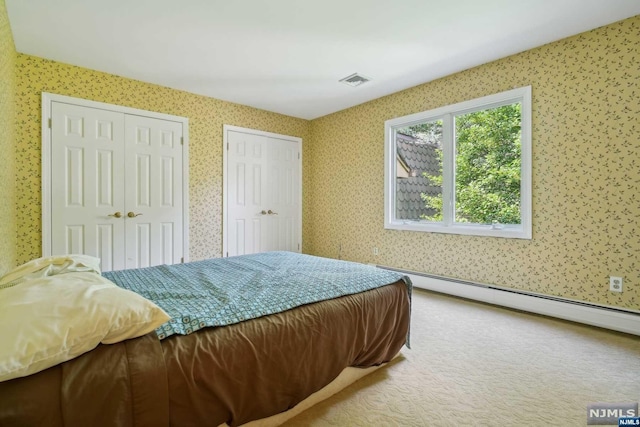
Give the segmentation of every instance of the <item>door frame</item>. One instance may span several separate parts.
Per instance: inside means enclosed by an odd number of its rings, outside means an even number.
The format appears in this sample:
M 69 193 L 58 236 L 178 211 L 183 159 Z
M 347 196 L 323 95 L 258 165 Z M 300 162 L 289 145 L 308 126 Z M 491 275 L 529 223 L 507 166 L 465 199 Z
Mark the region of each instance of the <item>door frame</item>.
M 182 147 L 183 145 L 182 158 L 183 181 L 182 185 L 183 221 L 182 233 L 183 237 L 183 262 L 189 262 L 189 135 L 188 118 L 101 102 L 50 93 L 42 92 L 42 112 L 41 123 L 42 145 L 42 246 L 42 256 L 51 256 L 51 240 L 52 236 L 51 211 L 52 206 L 51 193 L 52 166 L 51 161 L 51 121 L 52 103 L 57 102 L 111 111 L 126 114 L 141 116 L 182 123 L 183 134 Z
M 302 138 L 293 136 L 263 131 L 231 125 L 223 124 L 223 187 L 222 232 L 223 240 L 222 257 L 228 257 L 228 206 L 229 206 L 227 198 L 228 194 L 227 183 L 228 185 L 228 155 L 229 151 L 228 132 L 232 131 L 267 137 L 287 140 L 299 144 L 299 184 L 299 191 L 298 198 L 301 204 L 297 213 L 299 242 L 300 252 L 302 252 L 302 206 L 303 202 L 302 195 L 302 185 L 303 181 L 302 170 L 302 142 Z

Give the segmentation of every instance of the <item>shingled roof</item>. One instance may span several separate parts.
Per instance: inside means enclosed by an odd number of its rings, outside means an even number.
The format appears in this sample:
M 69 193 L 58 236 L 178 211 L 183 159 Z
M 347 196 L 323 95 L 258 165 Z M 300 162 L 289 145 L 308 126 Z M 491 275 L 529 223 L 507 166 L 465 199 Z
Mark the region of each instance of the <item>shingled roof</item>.
M 441 187 L 430 185 L 429 180 L 423 176 L 425 172 L 430 175 L 440 175 L 440 166 L 437 151 L 440 147 L 436 144 L 426 143 L 408 135 L 397 133 L 396 146 L 398 158 L 408 169 L 408 177 L 396 177 L 396 219 L 420 220 L 425 216 L 435 215 L 435 210 L 425 207 L 425 203 L 422 199 L 421 194 L 432 196 L 437 196 L 441 194 Z

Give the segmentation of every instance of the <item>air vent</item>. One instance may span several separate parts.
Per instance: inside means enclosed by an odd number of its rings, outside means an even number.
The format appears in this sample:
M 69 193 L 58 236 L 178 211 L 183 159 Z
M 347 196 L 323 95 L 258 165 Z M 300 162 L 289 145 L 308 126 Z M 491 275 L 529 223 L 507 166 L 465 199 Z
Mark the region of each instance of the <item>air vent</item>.
M 357 73 L 355 73 L 351 75 L 344 78 L 338 81 L 350 86 L 355 87 L 359 86 L 369 81 L 370 81 L 370 79 L 360 75 Z

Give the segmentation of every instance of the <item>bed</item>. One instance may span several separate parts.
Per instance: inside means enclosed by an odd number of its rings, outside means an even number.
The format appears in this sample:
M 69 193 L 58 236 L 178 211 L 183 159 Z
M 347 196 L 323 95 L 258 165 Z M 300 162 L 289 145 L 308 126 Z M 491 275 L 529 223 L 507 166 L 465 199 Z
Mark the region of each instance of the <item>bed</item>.
M 286 412 L 333 381 L 348 367 L 365 368 L 378 366 L 391 360 L 409 340 L 411 282 L 408 278 L 396 273 L 365 265 L 283 252 L 261 254 L 103 274 L 131 298 L 144 297 L 169 315 L 151 331 L 137 330 L 142 336 L 122 340 L 120 335 L 103 340 L 93 348 L 63 362 L 39 371 L 0 382 L 0 425 L 95 426 L 199 426 L 240 425 Z M 221 285 L 216 290 L 200 291 L 197 282 Z M 55 276 L 61 284 L 73 274 L 97 274 L 76 271 Z M 24 285 L 3 289 L 0 281 L 0 305 L 6 292 Z M 186 304 L 172 305 L 175 299 L 186 300 Z

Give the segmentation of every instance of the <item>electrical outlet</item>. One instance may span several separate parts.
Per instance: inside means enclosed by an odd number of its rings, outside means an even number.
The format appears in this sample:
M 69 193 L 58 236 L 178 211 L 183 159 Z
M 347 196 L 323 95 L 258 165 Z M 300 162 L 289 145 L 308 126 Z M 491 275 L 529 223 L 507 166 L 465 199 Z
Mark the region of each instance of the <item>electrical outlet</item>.
M 374 247 L 373 250 L 373 254 L 374 256 L 378 256 L 379 255 L 379 251 L 377 247 Z
M 621 277 L 610 276 L 610 286 L 609 290 L 613 292 L 622 292 L 623 290 L 623 278 Z

